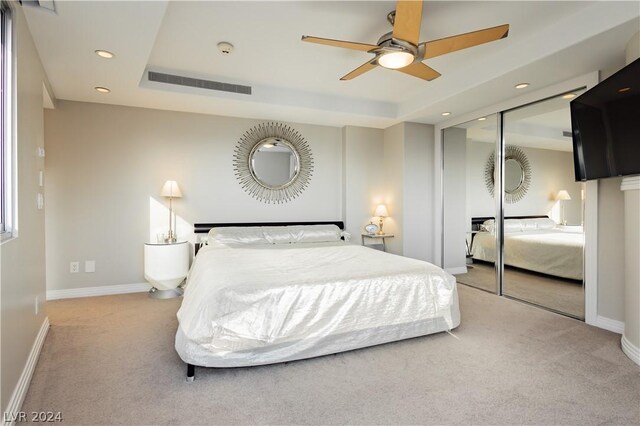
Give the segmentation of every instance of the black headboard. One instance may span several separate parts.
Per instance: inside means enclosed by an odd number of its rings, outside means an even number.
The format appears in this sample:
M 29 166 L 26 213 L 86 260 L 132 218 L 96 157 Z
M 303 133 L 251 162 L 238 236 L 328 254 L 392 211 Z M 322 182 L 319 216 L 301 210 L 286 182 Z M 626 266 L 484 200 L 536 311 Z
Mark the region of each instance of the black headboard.
M 344 221 L 316 221 L 312 222 L 266 222 L 244 223 L 198 223 L 194 224 L 194 233 L 198 234 L 201 233 L 208 233 L 211 228 L 220 227 L 241 227 L 264 226 L 283 226 L 306 225 L 336 225 L 342 230 L 344 230 Z
M 480 231 L 480 226 L 487 220 L 491 220 L 496 218 L 494 217 L 471 217 L 471 227 L 472 231 Z M 525 219 L 544 218 L 548 218 L 548 215 L 533 215 L 529 216 L 506 216 L 504 220 L 511 219 Z

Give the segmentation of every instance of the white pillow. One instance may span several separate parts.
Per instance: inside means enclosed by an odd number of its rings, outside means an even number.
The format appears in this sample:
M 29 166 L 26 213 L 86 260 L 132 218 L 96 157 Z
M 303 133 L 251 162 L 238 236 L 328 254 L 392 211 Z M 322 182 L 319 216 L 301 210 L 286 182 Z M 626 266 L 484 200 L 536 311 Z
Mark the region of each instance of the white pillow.
M 340 241 L 342 234 L 342 232 L 338 226 L 334 225 L 299 225 L 297 226 L 290 226 L 286 227 L 290 230 L 291 238 L 291 242 L 296 243 L 327 242 Z
M 329 242 L 341 240 L 342 232 L 336 225 L 298 225 L 296 226 L 276 226 L 254 227 L 227 227 L 213 228 L 209 231 L 208 240 L 210 244 L 217 243 L 227 245 L 254 245 L 299 243 L 320 242 Z
M 267 240 L 261 227 L 222 227 L 218 228 L 212 228 L 208 234 L 208 240 L 209 244 L 217 243 L 226 245 L 241 244 L 269 244 L 271 243 Z

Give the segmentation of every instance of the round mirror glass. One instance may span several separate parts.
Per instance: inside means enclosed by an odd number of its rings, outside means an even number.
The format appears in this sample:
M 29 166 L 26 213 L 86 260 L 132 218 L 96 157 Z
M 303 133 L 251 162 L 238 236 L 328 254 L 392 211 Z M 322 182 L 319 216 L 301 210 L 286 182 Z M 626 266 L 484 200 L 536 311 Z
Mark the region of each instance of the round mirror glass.
M 524 181 L 524 169 L 522 165 L 515 159 L 511 158 L 507 158 L 505 162 L 505 192 L 509 194 L 513 193 L 518 190 Z
M 252 150 L 249 160 L 251 173 L 260 184 L 268 188 L 276 189 L 285 187 L 292 183 L 299 172 L 299 156 L 292 144 L 282 138 L 265 138 L 257 143 Z

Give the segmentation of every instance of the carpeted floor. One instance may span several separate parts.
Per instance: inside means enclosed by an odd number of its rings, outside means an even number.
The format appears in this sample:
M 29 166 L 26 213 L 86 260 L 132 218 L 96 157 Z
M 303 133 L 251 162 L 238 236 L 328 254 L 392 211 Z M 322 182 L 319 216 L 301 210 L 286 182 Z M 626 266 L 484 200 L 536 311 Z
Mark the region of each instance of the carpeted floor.
M 504 278 L 504 295 L 569 315 L 575 318 L 584 319 L 584 293 L 582 283 L 578 281 L 563 279 L 515 268 L 505 267 Z M 496 286 L 495 270 L 492 264 L 475 262 L 466 274 L 456 274 L 456 281 L 494 293 Z
M 181 300 L 155 300 L 139 294 L 55 301 L 48 303 L 48 314 L 52 324 L 23 407 L 24 411 L 61 411 L 67 424 L 368 424 L 640 424 L 640 369 L 620 351 L 620 336 L 556 314 L 464 286 L 459 286 L 462 323 L 453 335 L 443 333 L 320 358 L 268 366 L 236 369 L 196 369 L 196 381 L 190 384 L 185 381 L 185 367 L 172 348 L 177 324 L 175 313 Z

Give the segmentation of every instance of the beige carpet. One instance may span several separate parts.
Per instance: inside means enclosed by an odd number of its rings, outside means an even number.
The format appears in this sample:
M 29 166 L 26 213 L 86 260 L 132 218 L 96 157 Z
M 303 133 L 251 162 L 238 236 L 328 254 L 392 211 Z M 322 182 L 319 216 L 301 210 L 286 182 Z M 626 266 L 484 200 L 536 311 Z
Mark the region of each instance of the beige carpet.
M 584 292 L 581 282 L 563 279 L 535 273 L 531 273 L 521 269 L 506 267 L 504 276 L 505 282 L 503 291 L 505 295 L 563 313 L 579 319 L 584 319 Z M 455 275 L 458 282 L 473 286 L 494 293 L 496 288 L 495 271 L 493 265 L 475 262 L 467 273 Z
M 196 381 L 190 384 L 185 381 L 185 367 L 172 348 L 177 324 L 175 313 L 181 300 L 154 300 L 139 294 L 56 301 L 48 304 L 48 313 L 52 324 L 23 407 L 24 411 L 61 411 L 67 424 L 388 424 L 640 424 L 640 369 L 620 351 L 620 336 L 553 313 L 464 286 L 459 286 L 463 324 L 451 335 L 443 333 L 320 358 L 269 366 L 221 370 L 196 368 Z

